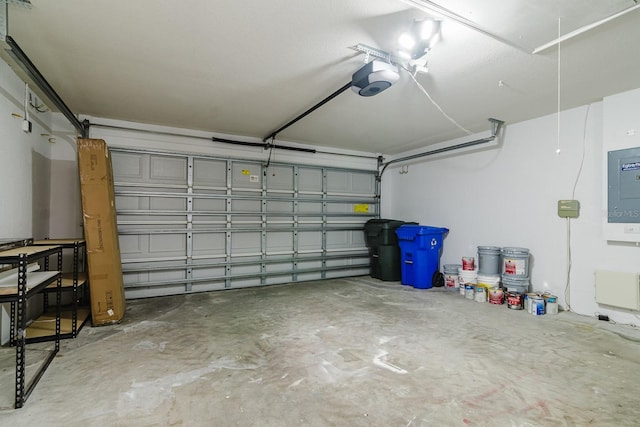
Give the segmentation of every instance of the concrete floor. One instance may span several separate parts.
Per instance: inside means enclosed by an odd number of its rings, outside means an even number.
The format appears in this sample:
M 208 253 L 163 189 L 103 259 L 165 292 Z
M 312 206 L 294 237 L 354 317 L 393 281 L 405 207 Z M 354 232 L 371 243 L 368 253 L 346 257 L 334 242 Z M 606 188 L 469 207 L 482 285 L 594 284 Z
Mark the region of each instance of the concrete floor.
M 1 410 L 0 426 L 146 426 L 169 425 L 204 426 L 550 426 L 640 426 L 640 332 L 630 326 L 616 325 L 567 313 L 537 317 L 501 306 L 475 302 L 443 289 L 423 291 L 366 278 L 352 278 L 292 285 L 130 301 L 123 324 L 97 328 L 85 327 L 77 339 L 64 341 L 61 350 L 22 410 Z M 13 388 L 3 380 L 2 389 Z

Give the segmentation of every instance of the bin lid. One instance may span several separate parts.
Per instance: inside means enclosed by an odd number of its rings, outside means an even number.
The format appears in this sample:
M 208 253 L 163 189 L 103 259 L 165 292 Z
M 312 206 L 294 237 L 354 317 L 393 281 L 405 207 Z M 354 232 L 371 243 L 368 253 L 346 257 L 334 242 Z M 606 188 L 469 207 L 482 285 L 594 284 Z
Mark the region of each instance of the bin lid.
M 439 227 L 426 226 L 420 225 L 403 225 L 396 230 L 396 234 L 409 237 L 411 236 L 420 235 L 443 234 L 447 233 L 450 229 Z
M 365 224 L 365 228 L 370 229 L 395 229 L 406 224 L 418 224 L 413 222 L 407 222 L 398 220 L 388 219 L 369 219 Z

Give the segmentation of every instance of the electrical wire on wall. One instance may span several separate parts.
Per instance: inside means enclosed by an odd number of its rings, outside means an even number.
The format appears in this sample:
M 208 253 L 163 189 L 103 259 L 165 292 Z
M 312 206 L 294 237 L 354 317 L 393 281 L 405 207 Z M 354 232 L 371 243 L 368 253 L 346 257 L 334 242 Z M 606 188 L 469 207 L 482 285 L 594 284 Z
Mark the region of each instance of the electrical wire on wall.
M 29 87 L 27 83 L 25 83 L 25 87 L 24 106 L 24 119 L 27 123 L 28 122 L 30 121 L 29 112 Z
M 556 154 L 560 156 L 561 150 L 560 143 L 561 137 L 560 139 L 561 119 L 560 115 L 561 107 L 561 43 L 558 43 L 557 50 L 557 114 L 557 143 Z M 558 39 L 561 35 L 561 20 L 562 19 L 558 18 Z
M 566 218 L 567 222 L 567 271 L 566 284 L 564 294 L 565 301 L 568 311 L 571 311 L 570 296 L 571 273 L 572 267 L 571 238 L 571 218 Z M 589 104 L 586 111 L 583 126 L 582 149 L 582 153 L 579 167 L 572 190 L 571 196 L 571 200 L 575 200 L 575 196 L 577 185 L 581 176 L 584 164 L 586 152 L 586 148 L 587 130 L 588 120 L 591 104 Z

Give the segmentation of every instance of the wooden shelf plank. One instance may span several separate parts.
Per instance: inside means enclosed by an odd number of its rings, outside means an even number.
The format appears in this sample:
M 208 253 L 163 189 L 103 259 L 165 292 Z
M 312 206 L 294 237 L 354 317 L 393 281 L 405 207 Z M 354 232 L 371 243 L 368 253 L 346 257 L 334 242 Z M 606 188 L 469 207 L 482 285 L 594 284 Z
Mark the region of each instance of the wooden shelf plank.
M 62 273 L 62 288 L 68 288 L 73 287 L 73 273 Z M 87 276 L 86 272 L 78 272 L 78 281 L 77 286 L 79 287 L 85 284 L 87 280 Z M 56 288 L 56 284 L 52 283 L 46 288 L 54 289 Z
M 31 256 L 46 252 L 59 247 L 59 245 L 49 245 L 47 246 L 31 246 L 19 247 L 7 250 L 0 252 L 0 260 L 4 257 L 16 257 L 22 254 L 27 254 L 27 256 Z
M 55 330 L 55 312 L 51 313 L 45 313 L 38 317 L 27 329 L 26 339 L 47 336 L 54 336 Z M 72 309 L 68 309 L 61 312 L 60 329 L 61 334 L 69 334 L 73 333 L 72 324 Z M 87 307 L 78 307 L 77 316 L 77 329 L 79 330 L 81 325 L 88 319 L 91 310 Z
M 60 274 L 58 271 L 46 271 L 42 272 L 32 272 L 27 275 L 27 289 L 28 291 L 47 281 Z M 17 295 L 17 286 L 16 282 L 14 278 L 10 277 L 0 281 L 0 295 Z

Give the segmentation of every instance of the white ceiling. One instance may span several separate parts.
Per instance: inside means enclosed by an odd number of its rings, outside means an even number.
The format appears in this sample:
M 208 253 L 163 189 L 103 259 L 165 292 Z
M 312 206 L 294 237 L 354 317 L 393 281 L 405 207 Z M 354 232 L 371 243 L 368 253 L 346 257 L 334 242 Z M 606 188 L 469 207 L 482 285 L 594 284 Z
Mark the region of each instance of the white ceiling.
M 402 0 L 56 0 L 31 0 L 32 8 L 9 5 L 9 32 L 75 113 L 94 116 L 262 138 L 349 82 L 352 74 L 364 64 L 365 56 L 349 48 L 359 43 L 394 52 L 398 35 L 415 19 L 427 14 Z M 512 123 L 558 111 L 558 49 L 554 47 L 534 56 L 533 49 L 558 37 L 558 17 L 561 35 L 635 5 L 634 0 L 509 0 L 435 0 L 439 4 L 509 43 L 504 43 L 444 17 L 441 42 L 429 53 L 429 72 L 416 77 L 443 110 L 473 133 L 490 129 L 486 118 L 493 117 Z M 348 90 L 279 135 L 276 140 L 380 153 L 393 154 L 465 135 L 437 110 L 404 71 L 399 82 L 376 97 L 363 98 Z M 604 96 L 640 87 L 640 10 L 636 10 L 563 43 L 560 52 L 560 99 L 561 110 L 599 100 Z

